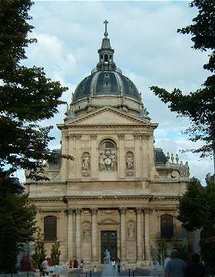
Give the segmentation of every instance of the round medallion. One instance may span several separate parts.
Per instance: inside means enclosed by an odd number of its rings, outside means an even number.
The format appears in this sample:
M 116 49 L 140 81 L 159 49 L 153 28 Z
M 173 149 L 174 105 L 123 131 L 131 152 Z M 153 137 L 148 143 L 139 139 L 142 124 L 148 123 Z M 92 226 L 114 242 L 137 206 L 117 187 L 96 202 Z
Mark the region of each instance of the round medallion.
M 174 179 L 179 177 L 179 172 L 175 170 L 171 172 L 171 177 L 174 178 Z
M 106 165 L 111 165 L 112 161 L 110 158 L 105 158 L 105 160 L 104 161 Z

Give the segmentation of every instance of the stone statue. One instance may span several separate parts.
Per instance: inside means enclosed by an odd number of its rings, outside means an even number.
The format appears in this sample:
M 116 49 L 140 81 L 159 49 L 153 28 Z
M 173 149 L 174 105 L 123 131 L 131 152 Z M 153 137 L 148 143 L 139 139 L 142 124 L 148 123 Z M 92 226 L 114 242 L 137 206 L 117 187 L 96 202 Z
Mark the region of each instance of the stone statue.
M 108 249 L 105 249 L 104 254 L 104 262 L 107 264 L 109 264 L 111 259 L 110 253 Z
M 127 153 L 126 162 L 126 168 L 129 170 L 133 170 L 134 168 L 134 160 L 133 153 L 129 152 Z
M 89 156 L 85 156 L 82 161 L 82 169 L 85 170 L 89 170 L 90 164 Z
M 91 238 L 90 231 L 91 230 L 85 229 L 83 231 L 83 241 L 87 241 L 86 242 L 90 241 L 90 236 Z
M 128 225 L 128 239 L 133 239 L 134 237 L 135 230 L 134 229 L 134 223 L 132 222 L 131 221 Z
M 81 164 L 82 171 L 82 175 L 85 176 L 89 176 L 90 172 L 90 154 L 86 152 L 85 152 L 82 157 L 82 166 Z

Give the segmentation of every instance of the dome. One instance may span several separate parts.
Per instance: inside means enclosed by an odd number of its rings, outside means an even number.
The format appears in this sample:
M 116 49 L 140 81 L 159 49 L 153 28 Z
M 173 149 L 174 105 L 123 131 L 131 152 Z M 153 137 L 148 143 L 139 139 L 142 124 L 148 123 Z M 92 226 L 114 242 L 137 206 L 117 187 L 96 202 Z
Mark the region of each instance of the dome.
M 144 114 L 143 110 L 144 110 L 142 101 L 141 96 L 137 89 L 135 85 L 129 78 L 122 74 L 121 70 L 117 67 L 114 61 L 114 50 L 111 46 L 107 31 L 107 26 L 106 24 L 104 36 L 102 40 L 101 47 L 98 51 L 99 56 L 99 60 L 96 68 L 92 70 L 91 74 L 83 79 L 79 84 L 75 90 L 73 94 L 72 102 L 70 106 L 70 111 L 73 116 L 82 113 L 105 106 L 110 106 L 128 111 L 135 114 Z
M 92 96 L 92 97 L 101 96 L 121 96 L 130 97 L 138 101 L 141 101 L 141 97 L 136 87 L 132 81 L 117 70 L 100 70 L 95 72 L 83 79 L 77 87 L 74 93 L 73 97 L 73 101 L 75 102 L 81 99 Z

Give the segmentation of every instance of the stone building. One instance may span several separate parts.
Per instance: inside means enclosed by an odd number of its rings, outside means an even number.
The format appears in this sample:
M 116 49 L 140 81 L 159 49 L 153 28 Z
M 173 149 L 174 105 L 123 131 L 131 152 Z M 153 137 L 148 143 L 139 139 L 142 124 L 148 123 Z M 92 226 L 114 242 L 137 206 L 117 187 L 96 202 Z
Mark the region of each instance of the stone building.
M 189 169 L 187 163 L 183 165 L 176 157 L 165 155 L 161 149 L 154 147 L 154 131 L 158 124 L 151 121 L 143 104 L 140 94 L 132 81 L 124 75 L 114 62 L 114 51 L 111 46 L 106 28 L 99 51 L 99 62 L 91 74 L 82 80 L 74 92 L 71 103 L 63 123 L 58 126 L 62 134 L 61 150 L 56 150 L 54 159 L 46 164 L 46 174 L 50 181 L 33 182 L 27 179 L 27 186 L 32 200 L 37 208 L 37 222 L 44 234 L 45 244 L 49 252 L 54 241 L 59 240 L 61 248 L 61 260 L 65 262 L 75 256 L 96 265 L 103 263 L 105 249 L 109 249 L 112 257 L 120 257 L 122 263 L 144 265 L 148 264 L 152 258 L 151 251 L 154 242 L 160 237 L 170 239 L 174 237 L 180 238 L 181 228 L 176 218 L 178 200 L 185 190 L 189 177 Z

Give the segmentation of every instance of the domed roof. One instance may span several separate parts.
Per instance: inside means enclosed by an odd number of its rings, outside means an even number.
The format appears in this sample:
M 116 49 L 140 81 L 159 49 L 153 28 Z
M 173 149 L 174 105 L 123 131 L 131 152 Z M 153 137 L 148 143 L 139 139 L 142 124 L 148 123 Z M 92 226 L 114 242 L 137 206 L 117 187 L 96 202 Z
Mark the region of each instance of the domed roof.
M 105 30 L 104 37 L 102 41 L 101 47 L 98 51 L 99 55 L 99 61 L 95 70 L 92 71 L 91 74 L 82 80 L 77 87 L 73 95 L 73 103 L 81 100 L 81 99 L 99 96 L 115 96 L 128 97 L 141 103 L 141 96 L 133 82 L 128 78 L 122 74 L 121 70 L 118 69 L 115 64 L 113 59 L 114 49 L 111 48 L 110 39 L 108 38 L 107 27 L 107 21 L 105 21 Z
M 136 87 L 132 81 L 117 70 L 98 70 L 85 78 L 80 82 L 75 91 L 73 97 L 73 101 L 77 101 L 83 98 L 93 96 L 105 96 L 109 95 L 114 96 L 123 96 L 130 97 L 138 101 L 141 101 L 141 97 Z

